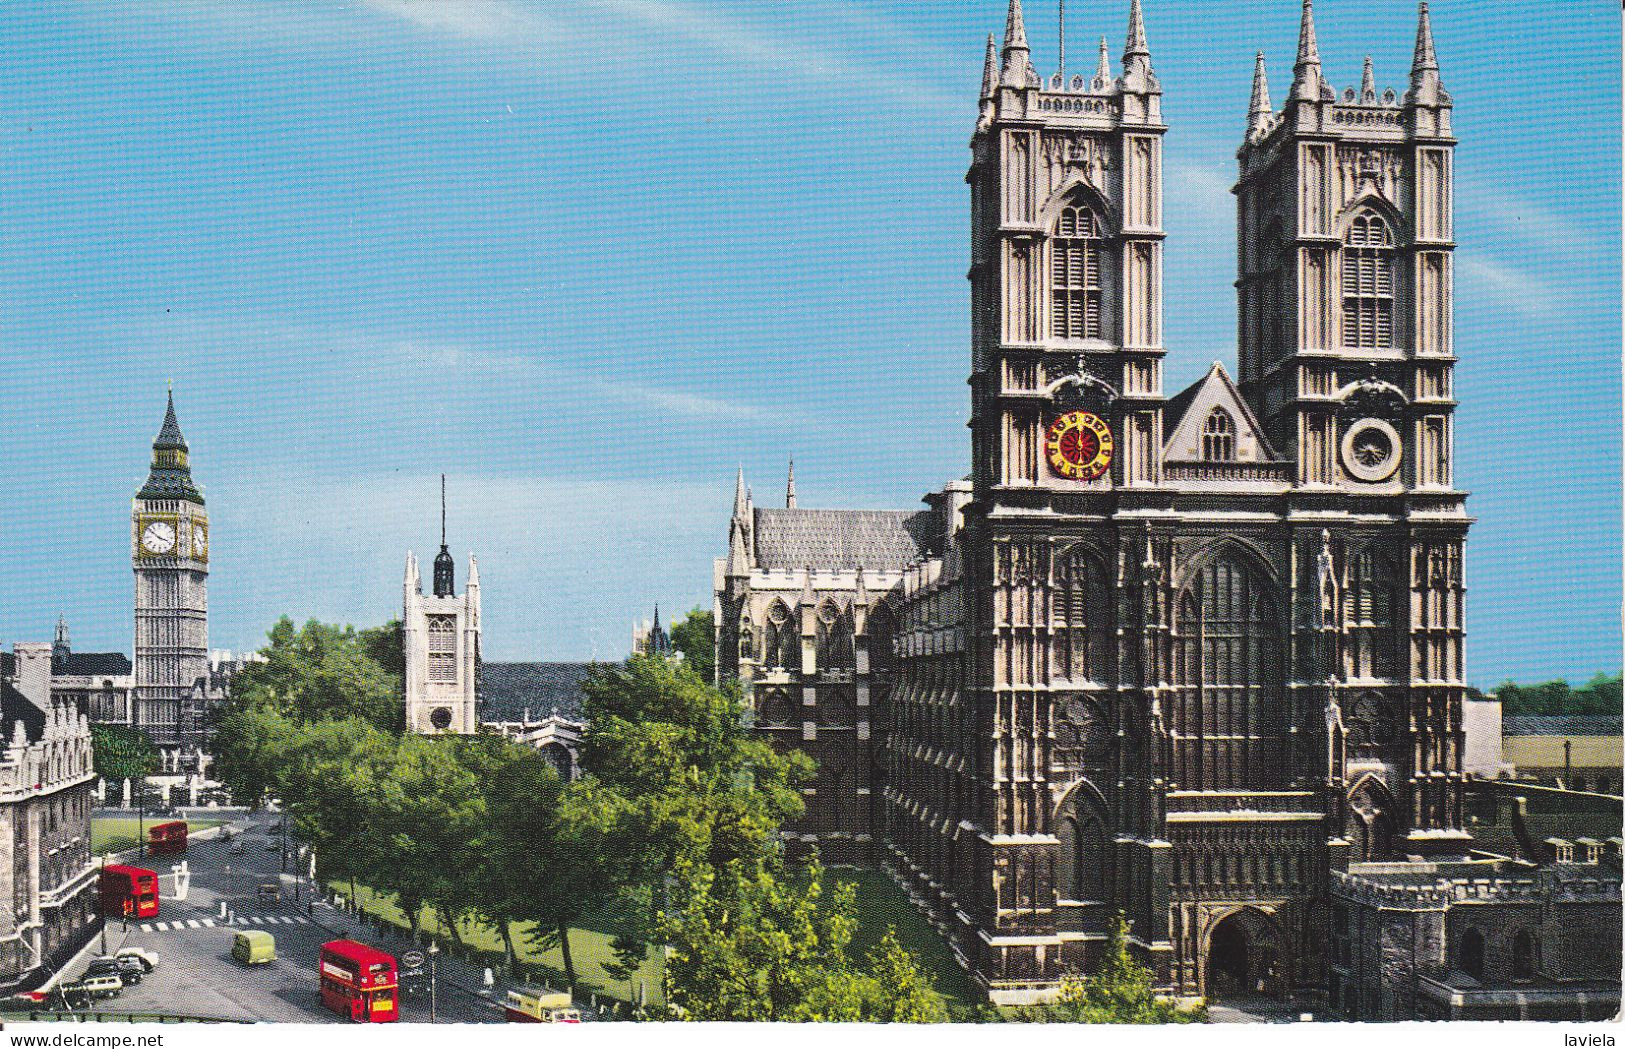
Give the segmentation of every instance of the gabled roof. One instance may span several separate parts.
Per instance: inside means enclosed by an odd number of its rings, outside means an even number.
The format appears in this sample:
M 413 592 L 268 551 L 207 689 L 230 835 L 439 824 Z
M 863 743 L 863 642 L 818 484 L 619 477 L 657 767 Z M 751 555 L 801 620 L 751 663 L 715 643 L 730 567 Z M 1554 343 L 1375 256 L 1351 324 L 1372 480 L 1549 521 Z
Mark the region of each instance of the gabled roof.
M 1164 431 L 1168 436 L 1163 451 L 1165 460 L 1185 461 L 1201 459 L 1201 431 L 1215 407 L 1224 407 L 1236 425 L 1237 460 L 1245 462 L 1273 462 L 1280 458 L 1270 445 L 1259 422 L 1220 362 L 1215 361 L 1202 378 L 1169 400 L 1164 408 Z
M 533 721 L 553 715 L 580 721 L 583 701 L 580 685 L 593 663 L 555 662 L 505 663 L 481 662 L 476 679 L 478 719 L 489 722 L 518 722 L 527 716 Z
M 851 571 L 860 567 L 869 571 L 901 571 L 939 545 L 938 516 L 930 511 L 841 510 L 756 508 L 753 515 L 756 564 L 765 571 Z

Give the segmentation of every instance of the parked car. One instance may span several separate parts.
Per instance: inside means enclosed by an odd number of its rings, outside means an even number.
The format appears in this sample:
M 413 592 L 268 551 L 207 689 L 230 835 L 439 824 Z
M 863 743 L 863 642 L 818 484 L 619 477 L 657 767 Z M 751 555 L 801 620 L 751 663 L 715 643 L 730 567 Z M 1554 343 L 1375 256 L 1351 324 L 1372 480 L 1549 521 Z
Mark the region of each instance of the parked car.
M 124 988 L 124 981 L 115 973 L 94 974 L 87 970 L 87 974 L 74 984 L 64 987 L 64 991 L 77 990 L 92 998 L 109 998 L 118 996 Z
M 136 958 L 99 957 L 91 961 L 87 967 L 85 975 L 89 977 L 94 976 L 111 975 L 119 979 L 124 986 L 136 985 L 140 982 L 145 972 L 144 965 Z
M 258 888 L 258 897 L 263 900 L 280 901 L 281 897 L 281 888 L 279 884 L 274 882 L 262 882 Z
M 161 958 L 157 953 L 144 948 L 132 946 L 125 946 L 116 951 L 114 957 L 119 959 L 134 958 L 140 962 L 145 972 L 149 973 L 158 967 Z

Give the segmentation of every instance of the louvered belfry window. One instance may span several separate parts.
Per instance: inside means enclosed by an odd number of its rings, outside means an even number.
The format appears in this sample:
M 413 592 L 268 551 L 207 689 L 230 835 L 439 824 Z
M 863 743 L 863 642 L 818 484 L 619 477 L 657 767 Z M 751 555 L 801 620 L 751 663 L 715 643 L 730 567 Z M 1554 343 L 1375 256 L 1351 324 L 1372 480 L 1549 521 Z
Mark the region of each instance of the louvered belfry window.
M 1086 207 L 1069 206 L 1061 211 L 1052 240 L 1052 332 L 1055 337 L 1063 339 L 1100 338 L 1102 326 L 1102 239 L 1099 219 Z
M 1344 324 L 1344 347 L 1358 349 L 1385 349 L 1393 346 L 1394 306 L 1394 255 L 1393 240 L 1388 225 L 1380 215 L 1368 213 L 1356 218 L 1346 238 L 1342 254 Z
M 455 616 L 436 615 L 428 617 L 428 676 L 430 681 L 441 682 L 456 682 L 458 678 L 457 671 L 457 655 L 456 620 Z

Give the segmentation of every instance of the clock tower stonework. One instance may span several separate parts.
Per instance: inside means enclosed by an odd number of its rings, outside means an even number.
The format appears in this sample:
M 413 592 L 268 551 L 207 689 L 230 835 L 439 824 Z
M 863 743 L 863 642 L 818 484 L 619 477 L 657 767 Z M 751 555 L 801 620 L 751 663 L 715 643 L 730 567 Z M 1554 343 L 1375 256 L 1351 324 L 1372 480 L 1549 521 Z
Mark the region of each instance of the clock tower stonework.
M 161 749 L 184 749 L 202 746 L 206 732 L 204 690 L 198 686 L 208 678 L 207 580 L 209 568 L 210 533 L 204 499 L 191 476 L 188 445 L 179 426 L 171 393 L 162 427 L 154 442 L 149 477 L 132 502 L 132 560 L 135 579 L 134 699 L 130 718 Z

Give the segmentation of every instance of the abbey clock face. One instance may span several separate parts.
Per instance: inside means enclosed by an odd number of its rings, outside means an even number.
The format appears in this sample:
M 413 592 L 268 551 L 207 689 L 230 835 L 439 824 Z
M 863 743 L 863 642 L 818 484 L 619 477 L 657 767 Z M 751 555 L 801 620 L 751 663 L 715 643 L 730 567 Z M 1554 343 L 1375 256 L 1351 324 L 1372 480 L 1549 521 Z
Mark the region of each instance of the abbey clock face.
M 1114 439 L 1109 425 L 1097 415 L 1086 411 L 1074 411 L 1059 416 L 1048 429 L 1045 442 L 1047 457 L 1052 470 L 1061 477 L 1080 480 L 1094 480 L 1104 475 L 1110 466 L 1114 451 Z

